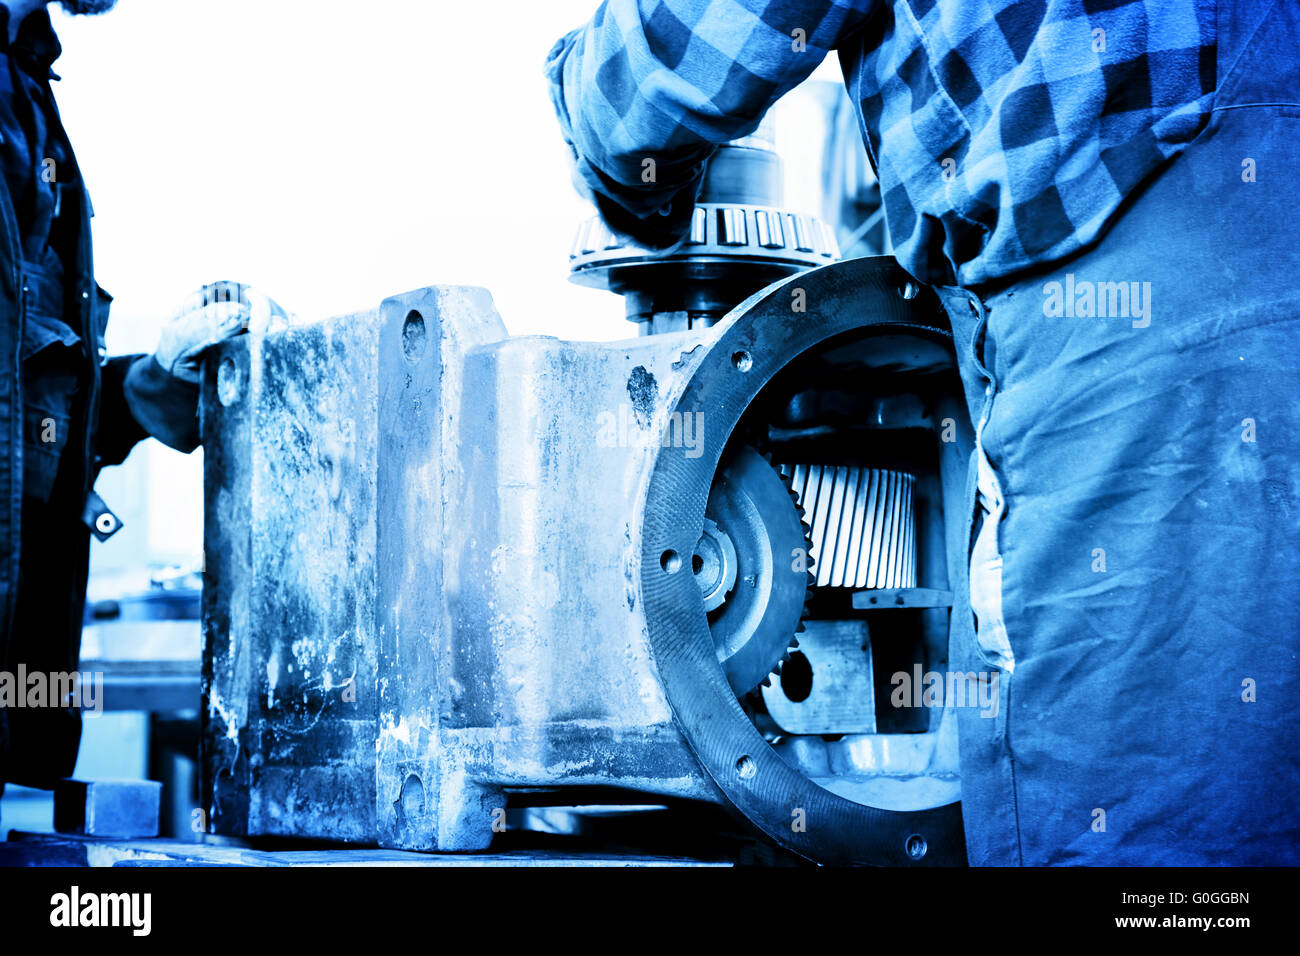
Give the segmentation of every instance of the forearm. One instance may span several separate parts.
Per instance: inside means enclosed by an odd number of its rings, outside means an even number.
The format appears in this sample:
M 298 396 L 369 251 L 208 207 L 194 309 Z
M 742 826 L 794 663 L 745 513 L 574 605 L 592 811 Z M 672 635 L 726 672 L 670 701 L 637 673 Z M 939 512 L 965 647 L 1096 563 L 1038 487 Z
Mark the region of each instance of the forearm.
M 182 452 L 192 451 L 199 443 L 198 413 L 198 385 L 168 374 L 151 355 L 130 355 L 113 358 L 105 365 L 97 450 L 102 464 L 116 464 L 124 459 L 136 442 L 150 436 Z
M 685 233 L 707 162 L 718 145 L 752 133 L 771 104 L 808 76 L 841 38 L 861 24 L 872 1 L 833 3 L 824 9 L 800 0 L 697 0 L 668 4 L 651 0 L 606 0 L 590 23 L 564 37 L 552 50 L 545 65 L 552 98 L 582 188 L 594 200 L 610 227 L 654 247 L 668 247 Z

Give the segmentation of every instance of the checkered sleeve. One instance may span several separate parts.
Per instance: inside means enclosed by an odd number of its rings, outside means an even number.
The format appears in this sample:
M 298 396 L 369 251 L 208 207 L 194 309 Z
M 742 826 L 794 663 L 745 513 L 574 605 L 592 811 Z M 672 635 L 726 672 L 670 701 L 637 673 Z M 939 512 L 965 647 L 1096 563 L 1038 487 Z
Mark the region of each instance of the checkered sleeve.
M 579 187 L 594 201 L 610 228 L 653 248 L 667 248 L 684 236 L 708 160 L 718 145 L 752 133 L 771 104 L 809 75 L 839 41 L 859 27 L 877 0 L 605 0 L 587 25 L 566 35 L 553 48 L 545 63 L 552 99 L 573 158 Z
M 862 33 L 859 49 L 840 48 L 851 96 L 860 107 L 868 149 L 878 173 L 894 256 L 914 275 L 931 283 L 974 285 L 1071 254 L 1098 239 L 1139 184 L 1196 137 L 1208 121 L 1214 98 L 1216 63 L 1214 0 L 890 0 L 890 7 Z

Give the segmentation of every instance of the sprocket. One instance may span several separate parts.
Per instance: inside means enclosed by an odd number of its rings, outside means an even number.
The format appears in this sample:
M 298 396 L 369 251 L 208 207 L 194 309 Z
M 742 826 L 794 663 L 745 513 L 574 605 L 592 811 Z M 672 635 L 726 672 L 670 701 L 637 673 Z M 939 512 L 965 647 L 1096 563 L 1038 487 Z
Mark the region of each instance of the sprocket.
M 808 530 L 787 479 L 750 446 L 742 445 L 728 452 L 719 465 L 706 507 L 704 531 L 691 561 L 709 615 L 710 629 L 719 661 L 734 692 L 741 697 L 761 684 L 787 658 L 801 624 L 811 577 L 807 570 L 811 565 Z

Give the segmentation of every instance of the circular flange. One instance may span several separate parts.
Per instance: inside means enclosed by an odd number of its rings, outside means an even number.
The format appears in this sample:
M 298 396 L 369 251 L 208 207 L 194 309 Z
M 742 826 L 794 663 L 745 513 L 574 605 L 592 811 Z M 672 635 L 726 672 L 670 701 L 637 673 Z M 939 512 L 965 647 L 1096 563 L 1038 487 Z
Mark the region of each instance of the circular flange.
M 692 554 L 704 528 L 706 503 L 724 448 L 747 407 L 770 380 L 798 356 L 836 336 L 857 330 L 903 331 L 949 345 L 950 337 L 935 298 L 929 294 L 907 299 L 900 292 L 911 279 L 889 258 L 848 260 L 793 276 L 748 298 L 719 327 L 718 337 L 693 369 L 675 404 L 677 411 L 702 411 L 709 421 L 702 453 L 693 458 L 664 448 L 657 457 L 648 490 L 642 528 L 641 586 L 651 646 L 667 697 L 684 738 L 729 802 L 774 842 L 810 859 L 829 864 L 956 865 L 966 861 L 959 803 L 921 811 L 888 811 L 857 804 L 822 788 L 789 765 L 768 745 L 738 702 L 717 658 L 699 588 L 690 574 L 667 573 L 664 555 Z M 802 289 L 806 312 L 791 313 L 792 288 Z

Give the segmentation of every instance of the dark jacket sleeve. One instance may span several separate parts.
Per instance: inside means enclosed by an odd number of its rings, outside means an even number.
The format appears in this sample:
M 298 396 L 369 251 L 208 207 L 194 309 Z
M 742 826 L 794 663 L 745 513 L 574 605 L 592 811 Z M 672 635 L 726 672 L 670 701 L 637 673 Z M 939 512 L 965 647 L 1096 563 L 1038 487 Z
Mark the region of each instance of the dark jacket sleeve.
M 104 368 L 99 431 L 96 450 L 102 465 L 119 464 L 138 441 L 151 436 L 180 451 L 188 453 L 199 445 L 198 399 L 199 386 L 168 374 L 151 355 L 130 355 L 112 358 Z

